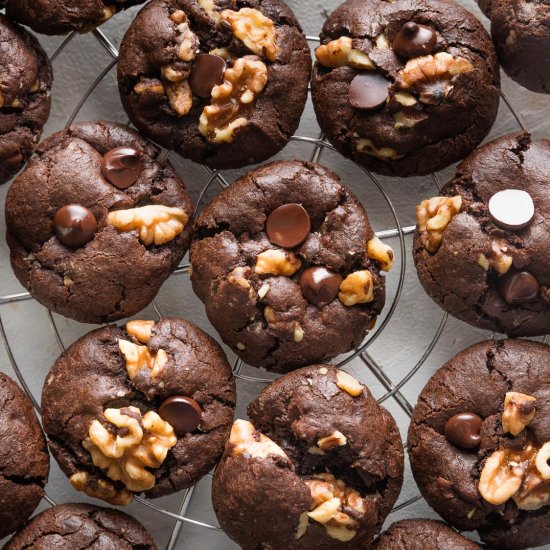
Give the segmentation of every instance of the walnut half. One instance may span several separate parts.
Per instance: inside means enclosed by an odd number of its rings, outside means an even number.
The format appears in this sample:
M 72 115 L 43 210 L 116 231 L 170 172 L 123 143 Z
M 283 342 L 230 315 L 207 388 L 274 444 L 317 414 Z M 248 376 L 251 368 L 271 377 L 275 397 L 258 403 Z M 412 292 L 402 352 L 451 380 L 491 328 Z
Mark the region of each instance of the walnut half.
M 462 197 L 458 195 L 453 197 L 434 197 L 423 201 L 416 209 L 418 228 L 423 245 L 430 252 L 435 254 L 441 245 L 444 231 L 454 216 L 459 213 L 462 206 Z

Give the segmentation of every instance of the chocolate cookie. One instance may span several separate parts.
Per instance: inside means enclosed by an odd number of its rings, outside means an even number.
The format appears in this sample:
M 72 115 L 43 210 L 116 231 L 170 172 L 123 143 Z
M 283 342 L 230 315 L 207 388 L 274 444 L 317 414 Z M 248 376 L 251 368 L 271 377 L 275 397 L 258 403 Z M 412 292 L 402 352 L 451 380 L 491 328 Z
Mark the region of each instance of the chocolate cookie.
M 482 540 L 492 548 L 503 550 L 518 550 L 550 543 L 550 467 L 547 462 L 550 456 L 550 346 L 524 340 L 499 340 L 479 343 L 461 352 L 441 368 L 430 380 L 419 396 L 409 431 L 408 446 L 413 474 L 421 492 L 431 506 L 447 521 L 461 530 L 478 530 Z
M 35 415 L 31 400 L 8 376 L 0 372 L 0 539 L 19 528 L 33 512 L 43 497 L 49 469 L 49 458 L 43 433 Z
M 8 192 L 6 203 L 7 238 L 11 253 L 11 263 L 17 278 L 39 302 L 56 312 L 82 322 L 101 323 L 131 316 L 145 307 L 156 295 L 162 284 L 180 262 L 190 242 L 192 202 L 179 176 L 168 162 L 161 159 L 159 150 L 133 130 L 111 122 L 87 122 L 76 124 L 51 136 L 41 144 L 25 170 L 14 182 Z
M 224 341 L 247 363 L 282 372 L 317 361 L 327 360 L 359 345 L 384 305 L 385 289 L 381 270 L 390 270 L 393 259 L 393 251 L 376 238 L 361 204 L 333 172 L 317 164 L 295 161 L 283 161 L 265 165 L 240 178 L 215 198 L 202 212 L 195 225 L 196 234 L 191 250 L 193 289 L 205 305 L 208 317 Z
M 30 156 L 39 139 L 50 112 L 50 93 L 53 75 L 49 59 L 37 40 L 23 29 L 0 14 L 0 70 L 1 74 L 0 85 L 0 184 L 5 182 L 18 171 Z
M 78 340 L 61 355 L 46 378 L 42 399 L 44 429 L 48 435 L 50 450 L 75 488 L 112 504 L 128 504 L 136 492 L 151 498 L 167 495 L 192 486 L 214 466 L 222 453 L 232 423 L 235 404 L 235 387 L 231 369 L 221 348 L 213 339 L 192 324 L 178 318 L 167 318 L 159 321 L 131 321 L 124 327 L 109 326 L 91 332 Z
M 420 280 L 429 295 L 444 309 L 458 318 L 478 327 L 517 336 L 541 335 L 550 332 L 550 266 L 547 261 L 550 250 L 550 204 L 548 200 L 548 189 L 550 157 L 550 141 L 533 142 L 528 134 L 517 133 L 501 137 L 479 148 L 458 167 L 455 177 L 441 191 L 440 196 L 423 201 L 417 208 L 418 225 L 414 243 L 414 257 Z
M 49 508 L 34 518 L 15 536 L 5 545 L 3 550 L 25 550 L 29 549 L 40 550 L 88 550 L 157 550 L 154 540 L 145 528 L 134 518 L 117 510 L 97 507 L 85 504 L 65 504 Z
M 368 169 L 382 174 L 404 176 L 424 174 L 441 169 L 464 157 L 476 147 L 488 133 L 496 117 L 499 100 L 500 76 L 493 43 L 479 21 L 461 6 L 450 0 L 419 0 L 412 5 L 408 0 L 348 0 L 334 11 L 326 21 L 321 34 L 321 45 L 317 50 L 312 82 L 314 106 L 320 126 L 327 137 L 341 153 Z
M 365 549 L 380 529 L 397 498 L 401 487 L 403 474 L 403 450 L 398 429 L 391 415 L 377 403 L 367 388 L 347 373 L 327 365 L 314 365 L 292 372 L 269 384 L 248 408 L 250 421 L 236 420 L 223 457 L 214 475 L 212 497 L 217 518 L 224 531 L 244 549 L 270 548 L 274 550 L 350 548 Z
M 144 2 L 146 0 L 0 0 L 0 6 L 5 6 L 7 15 L 11 18 L 30 27 L 37 32 L 50 35 L 63 34 L 73 31 L 82 32 L 87 32 L 92 30 L 105 22 L 119 11 Z
M 411 519 L 397 522 L 381 535 L 372 550 L 479 550 L 481 547 L 472 541 L 462 536 L 442 522 L 426 519 Z
M 289 7 L 281 0 L 152 0 L 141 10 L 122 41 L 118 66 L 118 81 L 123 105 L 132 122 L 151 139 L 187 158 L 214 168 L 236 168 L 266 160 L 284 147 L 297 128 L 306 100 L 311 67 L 310 50 L 298 22 Z

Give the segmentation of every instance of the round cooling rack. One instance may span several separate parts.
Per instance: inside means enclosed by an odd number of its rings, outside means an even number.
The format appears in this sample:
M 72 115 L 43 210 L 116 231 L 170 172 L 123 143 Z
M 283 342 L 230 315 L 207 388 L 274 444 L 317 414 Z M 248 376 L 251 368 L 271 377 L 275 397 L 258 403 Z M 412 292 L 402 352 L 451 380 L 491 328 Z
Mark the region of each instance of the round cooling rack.
M 495 335 L 468 327 L 442 313 L 423 293 L 407 255 L 407 246 L 414 231 L 414 207 L 420 198 L 437 194 L 442 178 L 435 174 L 418 181 L 417 196 L 409 196 L 410 188 L 402 195 L 399 188 L 402 183 L 379 177 L 354 165 L 340 156 L 313 123 L 304 130 L 302 126 L 280 158 L 300 158 L 323 163 L 337 171 L 360 198 L 366 209 L 379 238 L 390 242 L 395 252 L 395 267 L 387 276 L 387 302 L 375 328 L 358 348 L 334 361 L 337 366 L 343 366 L 368 385 L 373 393 L 392 413 L 397 420 L 404 438 L 418 393 L 434 370 L 446 359 L 471 343 Z M 66 336 L 69 329 L 83 333 L 92 328 L 62 318 L 43 308 L 26 292 L 12 292 L 0 296 L 0 332 L 9 362 L 20 383 L 31 398 L 39 415 L 40 406 L 37 398 L 43 379 L 56 356 L 75 338 Z M 168 550 L 188 548 L 199 543 L 208 550 L 237 548 L 217 526 L 209 498 L 210 473 L 194 487 L 179 493 L 168 500 L 151 501 L 136 497 L 129 510 L 151 530 L 161 548 Z M 62 74 L 61 59 L 68 48 L 88 48 L 93 40 L 107 55 L 107 62 L 91 75 L 92 81 L 78 98 L 75 107 L 64 119 L 67 126 L 80 117 L 91 97 L 109 80 L 109 92 L 117 95 L 115 79 L 111 77 L 117 61 L 118 49 L 104 30 L 97 29 L 87 35 L 68 34 L 54 49 L 50 56 L 57 77 Z M 177 315 L 195 322 L 216 337 L 215 332 L 206 320 L 200 302 L 193 314 L 186 306 L 173 311 L 172 300 L 186 290 L 186 299 L 192 299 L 188 277 L 190 264 L 182 263 L 167 282 L 158 297 L 140 317 L 150 316 Z M 238 416 L 245 416 L 245 405 L 275 376 L 246 365 L 225 347 L 232 361 L 239 399 Z M 204 181 L 197 185 L 188 177 L 183 178 L 193 195 L 198 213 L 216 192 L 226 187 L 235 175 L 194 165 L 196 173 L 202 173 Z M 422 499 L 408 470 L 400 499 L 390 515 L 388 523 L 404 517 L 434 516 Z M 64 502 L 85 500 L 102 505 L 74 491 L 61 473 L 46 488 L 43 506 Z M 48 349 L 47 358 L 31 365 L 23 348 L 35 343 L 33 335 L 27 340 L 21 331 L 30 326 L 39 333 L 38 344 Z M 499 118 L 515 128 L 526 129 L 523 119 L 503 93 Z M 182 175 L 181 159 L 165 150 Z M 7 273 L 9 269 L 8 255 L 4 253 L 1 260 Z M 307 36 L 312 48 L 320 41 L 316 36 Z M 123 111 L 119 104 L 118 111 L 110 117 L 121 119 Z M 352 175 L 347 177 L 342 172 L 342 166 Z M 309 118 L 314 121 L 308 100 Z M 339 2 L 332 1 L 331 9 Z

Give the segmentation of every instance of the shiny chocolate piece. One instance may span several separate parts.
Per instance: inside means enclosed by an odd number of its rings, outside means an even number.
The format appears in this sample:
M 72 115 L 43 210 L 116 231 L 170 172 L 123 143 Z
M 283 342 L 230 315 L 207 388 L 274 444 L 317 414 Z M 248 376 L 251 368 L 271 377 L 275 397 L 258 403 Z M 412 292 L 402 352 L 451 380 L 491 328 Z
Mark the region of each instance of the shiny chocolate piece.
M 432 54 L 437 41 L 437 37 L 435 31 L 430 27 L 410 21 L 403 25 L 399 32 L 395 36 L 393 42 L 393 49 L 397 55 L 405 59 Z
M 450 418 L 446 423 L 444 431 L 446 439 L 452 444 L 458 447 L 466 449 L 472 449 L 478 447 L 481 441 L 480 432 L 483 421 L 477 414 L 468 412 L 457 414 Z
M 320 308 L 330 303 L 338 296 L 340 285 L 342 281 L 342 276 L 323 267 L 311 267 L 302 272 L 299 281 L 300 288 L 303 296 L 310 303 Z
M 101 163 L 101 172 L 105 179 L 115 186 L 120 189 L 125 189 L 131 186 L 136 182 L 142 171 L 143 165 L 140 152 L 133 148 L 129 147 L 119 147 L 105 153 Z
M 174 431 L 177 436 L 182 436 L 186 434 L 195 431 L 199 425 L 201 420 L 202 412 L 200 405 L 193 399 L 185 396 L 174 396 L 165 400 L 161 405 L 158 411 L 159 416 L 173 427 Z
M 266 226 L 266 231 L 271 242 L 276 245 L 286 248 L 295 248 L 304 242 L 310 233 L 311 223 L 308 213 L 300 204 L 294 203 L 290 203 L 281 206 L 272 211 L 267 219 Z
M 194 94 L 202 98 L 210 98 L 212 89 L 216 86 L 223 83 L 226 66 L 225 60 L 219 56 L 210 54 L 198 54 L 193 63 L 188 81 L 191 89 Z
M 352 106 L 359 109 L 371 110 L 379 107 L 384 104 L 388 97 L 388 93 L 390 82 L 381 75 L 376 73 L 359 73 L 351 82 L 349 90 L 349 100 Z
M 535 211 L 534 203 L 531 196 L 527 192 L 517 189 L 507 189 L 496 193 L 490 199 L 488 205 L 489 213 L 495 224 L 506 229 L 517 231 L 523 229 L 531 224 L 534 217 Z
M 92 239 L 97 229 L 97 221 L 92 211 L 85 207 L 80 205 L 73 204 L 61 207 L 56 213 L 54 217 L 54 221 L 55 233 L 59 241 L 68 247 L 77 249 Z
M 534 302 L 539 298 L 540 286 L 537 280 L 531 273 L 524 271 L 514 271 L 506 274 L 499 279 L 499 286 L 501 294 L 506 302 L 513 305 L 518 304 L 524 304 Z

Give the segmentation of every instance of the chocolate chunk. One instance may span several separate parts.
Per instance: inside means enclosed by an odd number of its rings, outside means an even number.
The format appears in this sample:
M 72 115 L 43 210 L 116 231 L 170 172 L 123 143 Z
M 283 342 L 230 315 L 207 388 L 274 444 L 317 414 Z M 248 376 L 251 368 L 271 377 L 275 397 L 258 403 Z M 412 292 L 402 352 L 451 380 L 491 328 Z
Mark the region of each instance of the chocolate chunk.
M 338 295 L 339 290 L 342 278 L 339 274 L 331 271 L 323 267 L 312 267 L 305 270 L 301 275 L 299 281 L 301 291 L 303 296 L 312 304 L 320 308 L 333 301 Z
M 456 446 L 467 449 L 471 449 L 475 448 L 479 445 L 481 438 L 479 434 L 483 421 L 476 413 L 460 413 L 450 418 L 446 423 L 444 431 L 446 439 L 451 443 Z
M 272 243 L 285 248 L 293 248 L 298 246 L 304 242 L 309 235 L 311 224 L 309 216 L 307 212 L 300 204 L 294 203 L 289 203 L 281 206 L 272 211 L 267 220 L 266 225 L 266 230 L 269 238 Z
M 540 287 L 536 278 L 528 272 L 524 271 L 513 271 L 500 278 L 499 283 L 500 292 L 507 303 L 512 304 L 521 304 L 534 302 L 538 299 Z
M 106 153 L 103 158 L 101 164 L 101 173 L 109 182 L 120 189 L 125 189 L 131 186 L 136 182 L 142 171 L 142 167 L 141 153 L 135 149 L 130 147 L 118 147 Z
M 404 24 L 393 40 L 393 48 L 397 55 L 406 59 L 431 54 L 437 42 L 437 37 L 435 31 L 430 27 L 410 21 Z
M 194 399 L 184 396 L 174 396 L 165 400 L 161 405 L 159 409 L 159 416 L 172 426 L 177 436 L 181 436 L 194 431 L 200 424 L 202 412 L 200 405 Z
M 191 73 L 188 82 L 193 93 L 202 98 L 210 98 L 213 87 L 223 83 L 224 75 L 226 68 L 226 63 L 224 59 L 217 55 L 205 54 L 198 54 L 192 66 Z
M 494 194 L 489 201 L 488 205 L 490 216 L 496 224 L 506 229 L 515 230 L 520 230 L 526 227 L 532 222 L 535 212 L 534 204 L 531 196 L 526 191 L 515 189 L 507 189 Z
M 97 221 L 93 213 L 88 208 L 74 204 L 61 207 L 55 214 L 54 219 L 55 232 L 59 241 L 70 248 L 78 248 L 92 239 L 97 229 Z
M 378 108 L 387 100 L 390 83 L 382 75 L 369 73 L 360 73 L 352 81 L 349 90 L 349 100 L 352 106 L 356 108 L 369 110 Z

